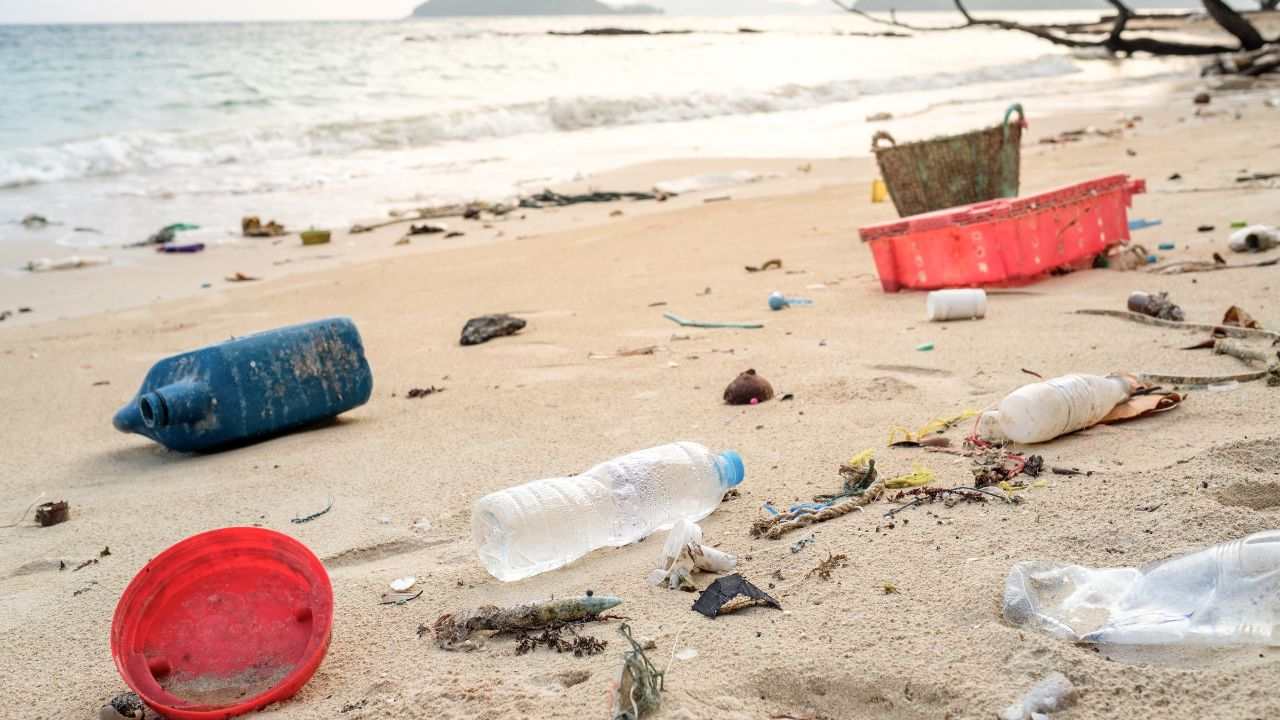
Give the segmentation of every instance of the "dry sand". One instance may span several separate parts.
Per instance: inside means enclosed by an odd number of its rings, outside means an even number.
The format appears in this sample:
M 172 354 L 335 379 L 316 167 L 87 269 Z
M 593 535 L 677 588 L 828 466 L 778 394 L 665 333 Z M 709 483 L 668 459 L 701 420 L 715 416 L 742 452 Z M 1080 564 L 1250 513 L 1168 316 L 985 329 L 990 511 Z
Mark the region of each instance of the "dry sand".
M 1017 294 L 993 296 L 984 321 L 928 325 L 921 293 L 882 294 L 856 227 L 893 216 L 892 207 L 867 203 L 873 163 L 864 159 L 815 161 L 807 174 L 794 162 L 726 161 L 697 167 L 774 170 L 785 177 L 732 191 L 732 201 L 704 204 L 701 198 L 528 213 L 454 248 L 391 248 L 395 230 L 364 236 L 384 257 L 226 288 L 219 276 L 311 252 L 287 244 L 228 263 L 211 252 L 197 273 L 149 270 L 159 283 L 187 283 L 186 297 L 149 304 L 138 272 L 85 270 L 0 286 L 1 307 L 36 306 L 0 328 L 0 395 L 5 401 L 3 512 L 13 518 L 37 495 L 72 502 L 70 523 L 0 530 L 0 688 L 10 717 L 86 718 L 123 686 L 109 657 L 109 626 L 118 594 L 150 557 L 190 534 L 227 525 L 260 525 L 296 536 L 326 562 L 337 602 L 332 647 L 317 675 L 294 698 L 267 710 L 278 718 L 604 717 L 624 646 L 615 623 L 587 628 L 610 645 L 602 656 L 517 655 L 509 638 L 471 654 L 443 652 L 415 631 L 448 610 L 596 591 L 619 596 L 637 634 L 656 638 L 659 666 L 684 647 L 699 654 L 670 664 L 661 718 L 988 718 L 1051 670 L 1064 672 L 1082 692 L 1077 708 L 1053 717 L 1262 718 L 1280 715 L 1273 650 L 1232 655 L 1208 664 L 1129 662 L 1003 623 L 999 595 L 1010 563 L 1032 557 L 1098 565 L 1139 564 L 1278 525 L 1280 478 L 1276 390 L 1256 382 L 1227 393 L 1193 393 L 1183 407 L 1159 417 L 1083 432 L 1037 448 L 1048 463 L 1097 471 L 1090 477 L 1051 477 L 1019 506 L 992 504 L 909 509 L 890 527 L 884 503 L 817 527 L 815 544 L 793 555 L 788 546 L 808 531 L 777 541 L 752 540 L 747 530 L 765 499 L 785 504 L 838 486 L 837 464 L 871 446 L 887 474 L 927 465 L 948 485 L 971 480 L 965 459 L 883 447 L 890 428 L 990 404 L 1027 379 L 1022 367 L 1048 375 L 1079 371 L 1237 372 L 1237 360 L 1181 351 L 1189 334 L 1067 313 L 1082 307 L 1121 308 L 1130 289 L 1169 290 L 1193 321 L 1215 321 L 1231 303 L 1242 305 L 1269 328 L 1280 327 L 1276 268 L 1174 276 L 1096 271 L 1046 279 Z M 775 593 L 786 612 L 756 609 L 711 621 L 691 612 L 692 596 L 645 585 L 662 538 L 591 555 L 565 569 L 507 585 L 487 575 L 470 545 L 469 509 L 480 494 L 531 479 L 567 474 L 628 451 L 679 439 L 741 451 L 748 471 L 741 495 L 703 522 L 708 540 L 741 557 L 740 572 Z M 112 430 L 108 421 L 156 359 L 227 337 L 338 313 L 356 319 L 377 379 L 373 400 L 329 426 L 214 455 L 184 456 Z M 1277 222 L 1277 190 L 1236 186 L 1237 170 L 1277 170 L 1276 115 L 1252 95 L 1214 103 L 1227 114 L 1194 119 L 1188 94 L 1178 93 L 1124 138 L 1045 148 L 1035 138 L 1070 125 L 1115 126 L 1115 113 L 1038 123 L 1025 150 L 1023 188 L 1029 191 L 1118 171 L 1149 179 L 1151 193 L 1136 198 L 1133 216 L 1164 219 L 1135 240 L 1177 242 L 1172 259 L 1205 258 L 1224 247 L 1229 221 Z M 722 405 L 722 387 L 745 368 L 755 368 L 795 400 L 744 408 Z M 463 349 L 456 338 L 468 316 L 512 311 L 530 322 L 522 334 Z M 764 330 L 684 330 L 661 318 L 663 309 L 702 319 L 764 321 Z M 400 607 L 377 604 L 390 579 L 410 574 L 426 579 L 423 598 Z M 595 184 L 636 187 L 690 166 L 680 162 L 631 169 Z M 816 306 L 770 314 L 764 299 L 772 289 L 814 297 Z M 828 582 L 803 576 L 830 552 L 851 558 Z M 589 354 L 659 344 L 657 355 L 594 361 Z M 84 297 L 113 312 L 61 319 Z M 771 257 L 783 258 L 786 270 L 751 275 L 742 269 Z M 302 526 L 289 519 L 318 509 L 332 496 L 333 512 Z M 93 557 L 106 545 L 112 555 L 79 572 L 57 570 Z M 409 401 L 407 389 L 435 384 L 447 392 Z M 1176 193 L 1190 187 L 1226 187 L 1222 192 Z M 216 287 L 191 294 L 203 277 Z

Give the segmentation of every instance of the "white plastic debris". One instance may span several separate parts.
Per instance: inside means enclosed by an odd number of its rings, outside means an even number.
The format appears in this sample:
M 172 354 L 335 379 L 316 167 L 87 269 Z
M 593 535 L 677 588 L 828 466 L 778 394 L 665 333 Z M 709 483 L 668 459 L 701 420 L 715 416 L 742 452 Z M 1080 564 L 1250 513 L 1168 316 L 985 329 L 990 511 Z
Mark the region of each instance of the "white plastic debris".
M 1059 672 L 1052 672 L 1029 690 L 1021 700 L 1009 706 L 999 713 L 1000 720 L 1040 720 L 1048 717 L 1047 713 L 1054 712 L 1068 708 L 1075 701 L 1075 690 L 1069 679 Z
M 1280 646 L 1280 530 L 1265 531 L 1139 568 L 1094 568 L 1046 562 L 1018 562 L 1006 578 L 1002 614 L 1010 624 L 1035 628 L 1074 642 L 1122 645 Z
M 716 573 L 728 573 L 736 567 L 736 557 L 702 544 L 703 533 L 698 525 L 686 519 L 681 519 L 672 527 L 666 539 L 656 568 L 649 576 L 650 584 L 677 589 L 695 589 L 691 576 L 695 570 Z
M 66 270 L 109 264 L 110 258 L 99 256 L 73 256 L 58 259 L 40 258 L 30 261 L 23 267 L 30 272 L 42 272 Z
M 675 653 L 674 657 L 678 660 L 685 661 L 690 660 L 697 657 L 699 653 L 697 650 L 691 647 L 685 647 Z
M 403 592 L 408 590 L 416 584 L 417 580 L 415 576 L 405 576 L 391 581 L 390 586 L 391 590 L 398 592 Z
M 1230 235 L 1229 246 L 1232 251 L 1240 253 L 1247 252 L 1261 252 L 1270 250 L 1280 245 L 1280 228 L 1262 225 L 1253 225 L 1240 229 Z

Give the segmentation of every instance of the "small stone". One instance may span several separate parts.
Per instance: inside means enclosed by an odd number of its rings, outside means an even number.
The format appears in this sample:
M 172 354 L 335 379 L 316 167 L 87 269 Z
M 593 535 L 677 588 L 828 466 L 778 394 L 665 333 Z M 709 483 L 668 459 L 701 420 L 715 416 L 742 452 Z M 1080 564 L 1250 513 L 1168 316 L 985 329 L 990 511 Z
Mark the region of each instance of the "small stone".
M 525 328 L 527 324 L 525 320 L 505 314 L 492 314 L 469 319 L 462 330 L 460 343 L 465 346 L 480 344 L 495 338 L 513 334 Z

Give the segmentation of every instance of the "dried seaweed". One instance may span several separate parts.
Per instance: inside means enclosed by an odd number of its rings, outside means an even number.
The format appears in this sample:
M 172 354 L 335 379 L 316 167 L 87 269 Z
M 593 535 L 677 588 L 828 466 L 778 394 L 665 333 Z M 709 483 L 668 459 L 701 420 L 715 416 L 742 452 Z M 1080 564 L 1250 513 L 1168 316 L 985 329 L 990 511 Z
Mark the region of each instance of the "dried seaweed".
M 576 657 L 592 656 L 603 652 L 608 643 L 593 636 L 578 635 L 573 624 L 547 628 L 538 633 L 521 632 L 517 637 L 516 655 L 526 655 L 541 646 L 553 649 L 558 653 L 571 653 Z M 565 630 L 572 636 L 572 640 L 565 639 L 562 634 Z
M 607 596 L 584 596 L 529 604 L 505 608 L 490 605 L 440 616 L 435 622 L 433 628 L 438 647 L 448 650 L 474 650 L 479 646 L 469 638 L 475 631 L 490 631 L 495 634 L 508 633 L 524 633 L 551 628 L 560 628 L 570 624 L 604 619 L 603 613 L 621 603 L 621 599 Z
M 822 561 L 805 575 L 805 579 L 815 575 L 825 581 L 829 581 L 834 570 L 847 566 L 848 557 L 844 554 L 834 555 L 829 553 L 828 558 Z

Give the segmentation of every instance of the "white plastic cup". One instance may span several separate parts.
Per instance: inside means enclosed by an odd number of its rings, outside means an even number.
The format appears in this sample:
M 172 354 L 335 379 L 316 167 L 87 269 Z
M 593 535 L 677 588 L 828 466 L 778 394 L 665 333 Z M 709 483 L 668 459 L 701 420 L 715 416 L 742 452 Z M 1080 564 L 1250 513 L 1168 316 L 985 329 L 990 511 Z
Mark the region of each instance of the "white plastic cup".
M 987 295 L 983 289 L 948 289 L 930 292 L 927 297 L 927 320 L 932 321 L 942 321 L 984 318 L 987 310 Z

